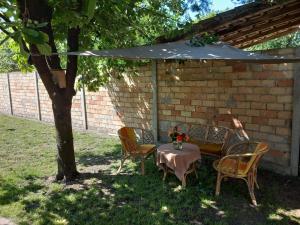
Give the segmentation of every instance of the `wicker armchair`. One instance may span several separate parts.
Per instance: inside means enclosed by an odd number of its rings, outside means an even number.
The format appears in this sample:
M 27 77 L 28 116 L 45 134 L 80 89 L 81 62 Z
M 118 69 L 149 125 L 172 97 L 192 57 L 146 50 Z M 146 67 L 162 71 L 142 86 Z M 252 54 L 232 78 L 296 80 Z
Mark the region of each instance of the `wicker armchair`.
M 257 168 L 260 158 L 269 150 L 269 146 L 265 143 L 257 142 L 246 142 L 242 143 L 239 143 L 232 146 L 228 149 L 225 156 L 219 160 L 214 161 L 213 166 L 218 172 L 216 187 L 216 195 L 218 196 L 220 192 L 220 187 L 222 179 L 226 177 L 236 178 L 243 179 L 247 184 L 248 188 L 251 198 L 253 204 L 257 206 L 256 199 L 254 193 L 254 185 L 259 188 L 257 181 Z
M 124 127 L 120 129 L 119 128 L 118 133 L 119 137 L 121 141 L 122 147 L 122 157 L 121 164 L 117 172 L 117 174 L 120 172 L 123 166 L 126 159 L 131 158 L 135 159 L 136 158 L 140 158 L 141 160 L 141 174 L 144 175 L 144 162 L 152 153 L 154 158 L 155 156 L 156 145 L 152 144 L 154 143 L 154 138 L 152 132 L 150 131 L 139 128 L 128 127 Z

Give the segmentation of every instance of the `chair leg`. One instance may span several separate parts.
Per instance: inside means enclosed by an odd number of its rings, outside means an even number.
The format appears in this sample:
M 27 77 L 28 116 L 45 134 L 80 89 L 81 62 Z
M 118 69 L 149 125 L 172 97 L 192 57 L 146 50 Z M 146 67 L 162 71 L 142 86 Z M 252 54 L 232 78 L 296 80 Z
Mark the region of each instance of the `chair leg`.
M 219 196 L 220 192 L 221 183 L 222 177 L 222 175 L 219 171 L 217 177 L 216 188 L 215 195 L 218 196 Z
M 259 189 L 259 186 L 257 182 L 257 179 L 256 176 L 254 181 L 255 181 L 256 188 Z
M 146 159 L 142 158 L 141 163 L 141 174 L 144 175 L 145 173 L 144 164 L 144 160 Z
M 163 176 L 163 180 L 164 182 L 167 176 L 167 172 L 168 174 L 167 168 L 163 168 L 163 172 L 164 172 Z
M 186 186 L 186 174 L 185 174 L 182 180 L 182 188 L 185 188 Z
M 154 164 L 156 164 L 156 157 L 155 150 L 152 154 L 153 156 Z
M 116 174 L 119 174 L 123 166 L 125 161 L 127 158 L 128 157 L 123 157 L 121 161 L 121 163 L 119 169 L 118 169 Z
M 254 176 L 253 174 L 254 178 L 254 181 L 257 188 L 258 190 L 259 188 L 259 186 L 257 180 L 257 169 L 254 170 Z
M 257 204 L 254 192 L 254 185 L 255 181 L 254 177 L 252 173 L 249 173 L 248 178 L 248 183 L 247 181 L 249 193 L 253 204 L 255 206 L 257 206 Z

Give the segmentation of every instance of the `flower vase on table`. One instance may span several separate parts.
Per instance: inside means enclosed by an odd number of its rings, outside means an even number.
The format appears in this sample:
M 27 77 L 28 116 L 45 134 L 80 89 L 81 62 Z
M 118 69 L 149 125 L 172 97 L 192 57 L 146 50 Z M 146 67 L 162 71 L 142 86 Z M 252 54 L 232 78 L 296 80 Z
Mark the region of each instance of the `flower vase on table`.
M 183 142 L 181 141 L 177 141 L 177 150 L 182 150 L 183 148 Z
M 172 142 L 175 149 L 177 146 L 177 141 L 176 140 L 172 140 Z
M 177 137 L 179 134 L 178 127 L 176 126 L 171 130 L 169 130 L 169 134 L 168 135 L 171 139 L 174 147 L 176 150 L 177 146 Z
M 178 150 L 182 150 L 183 148 L 183 143 L 184 141 L 188 141 L 189 138 L 188 137 L 185 133 L 181 133 L 179 127 L 175 126 L 170 132 L 169 130 L 169 137 L 171 138 L 174 148 L 174 149 Z
M 183 136 L 185 135 L 182 134 L 180 135 L 178 135 L 177 138 L 177 144 L 176 149 L 178 150 L 182 150 L 183 146 Z

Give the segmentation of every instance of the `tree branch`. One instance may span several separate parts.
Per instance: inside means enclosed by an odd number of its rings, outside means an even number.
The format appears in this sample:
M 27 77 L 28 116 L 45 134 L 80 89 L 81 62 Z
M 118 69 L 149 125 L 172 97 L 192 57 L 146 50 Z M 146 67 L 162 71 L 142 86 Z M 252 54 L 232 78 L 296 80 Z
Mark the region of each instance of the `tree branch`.
M 1 26 L 0 25 L 0 30 L 4 33 L 9 37 L 13 39 L 14 39 L 12 34 L 7 31 L 6 29 Z
M 67 86 L 69 93 L 71 93 L 72 96 L 76 94 L 75 90 L 74 89 L 74 85 L 78 67 L 78 56 L 74 55 L 68 55 L 67 58 L 67 67 L 66 76 Z M 68 31 L 67 43 L 68 47 L 68 52 L 78 51 L 79 47 L 79 42 L 80 28 L 76 27 L 77 28 L 70 28 Z
M 40 55 L 40 53 L 37 48 L 34 44 L 29 44 L 30 48 L 29 51 L 31 55 L 31 59 L 39 74 L 48 93 L 50 98 L 53 99 L 59 90 L 59 89 L 54 83 L 52 79 L 52 74 L 48 65 L 47 61 L 45 57 Z M 50 22 L 51 20 L 51 11 L 47 5 L 47 1 L 43 0 L 42 1 L 38 0 L 27 0 L 27 5 L 30 15 L 31 19 L 36 20 L 40 22 L 46 22 L 44 21 Z M 17 0 L 17 6 L 20 12 L 20 19 L 24 19 L 23 17 L 25 9 L 25 1 L 19 0 Z M 49 15 L 50 12 L 50 17 Z
M 28 53 L 29 53 L 29 50 L 23 38 L 21 39 L 21 43 L 18 44 L 21 44 L 22 45 L 22 49 Z M 11 22 L 8 17 L 7 18 L 4 14 L 0 13 L 0 19 L 1 17 L 4 21 L 9 23 L 10 22 Z M 18 30 L 15 26 L 11 26 L 11 27 L 13 30 L 13 31 L 17 32 Z M 13 38 L 12 35 L 9 35 L 14 41 L 18 43 L 19 42 Z M 6 34 L 8 35 L 7 32 Z
M 0 42 L 0 46 L 6 42 L 6 40 L 7 42 L 10 37 L 8 36 L 6 37 Z
M 57 53 L 57 49 L 54 40 L 53 32 L 51 22 L 53 10 L 48 4 L 48 1 L 44 0 L 27 0 L 27 4 L 26 5 L 27 9 L 25 9 L 25 5 L 24 1 L 20 0 L 17 0 L 17 4 L 19 5 L 19 9 L 21 13 L 21 17 L 24 21 L 23 14 L 26 10 L 28 10 L 30 17 L 31 20 L 35 20 L 39 22 L 39 23 L 46 22 L 47 24 L 46 26 L 39 28 L 39 31 L 41 31 L 47 34 L 49 38 L 49 44 L 51 47 L 53 53 Z M 61 69 L 60 60 L 59 56 L 57 55 L 52 55 L 47 57 L 47 62 L 50 67 L 50 69 Z
M 0 18 L 2 18 L 5 22 L 10 23 L 11 23 L 11 22 L 8 17 L 7 18 L 4 14 L 0 13 Z M 15 32 L 19 30 L 14 26 L 11 26 L 11 27 Z

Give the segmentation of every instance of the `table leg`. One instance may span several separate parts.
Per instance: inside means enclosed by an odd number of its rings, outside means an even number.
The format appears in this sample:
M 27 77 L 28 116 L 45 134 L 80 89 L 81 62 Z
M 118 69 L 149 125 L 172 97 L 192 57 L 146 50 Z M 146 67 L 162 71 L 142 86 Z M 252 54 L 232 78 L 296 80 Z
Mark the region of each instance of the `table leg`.
M 182 188 L 185 188 L 186 186 L 186 175 L 184 175 L 182 182 Z
M 198 176 L 196 168 L 196 164 L 194 163 L 193 162 L 193 167 L 196 178 L 198 179 Z

